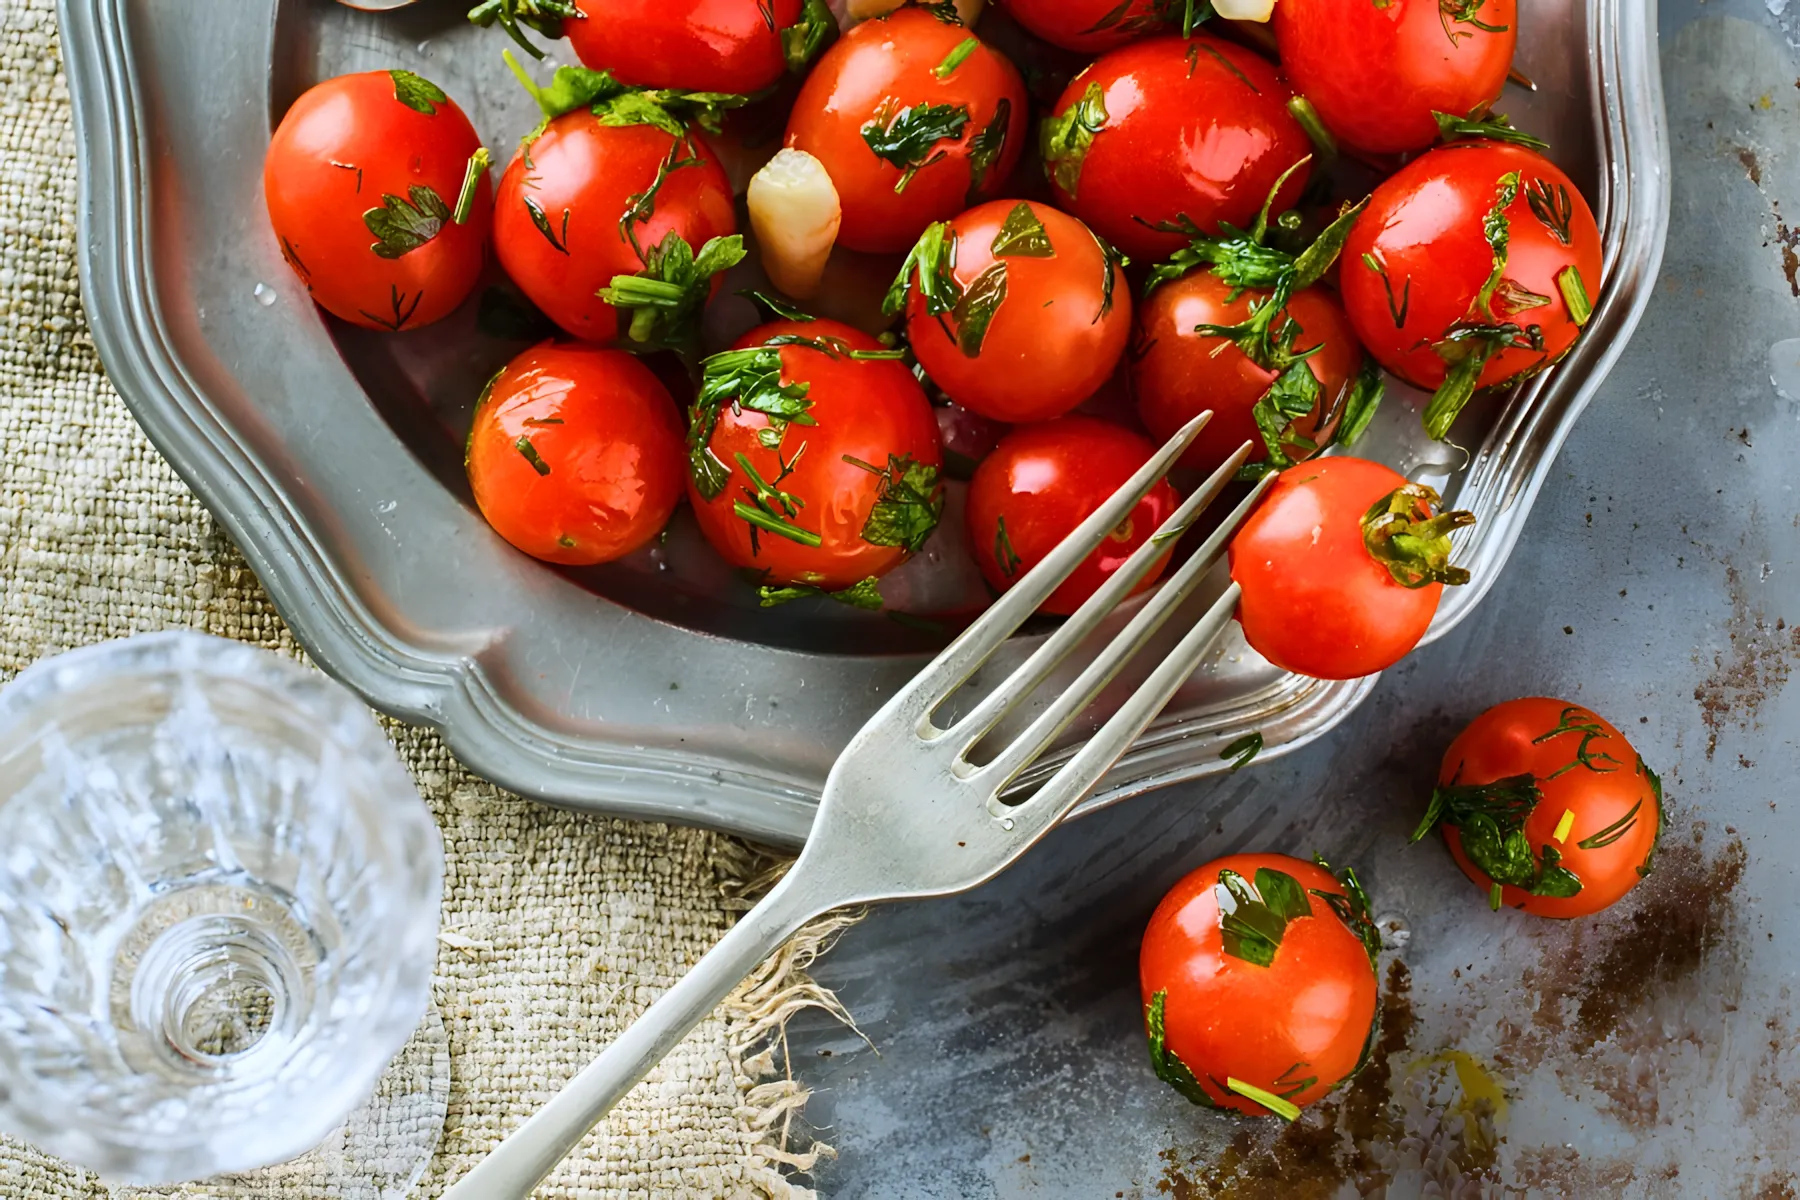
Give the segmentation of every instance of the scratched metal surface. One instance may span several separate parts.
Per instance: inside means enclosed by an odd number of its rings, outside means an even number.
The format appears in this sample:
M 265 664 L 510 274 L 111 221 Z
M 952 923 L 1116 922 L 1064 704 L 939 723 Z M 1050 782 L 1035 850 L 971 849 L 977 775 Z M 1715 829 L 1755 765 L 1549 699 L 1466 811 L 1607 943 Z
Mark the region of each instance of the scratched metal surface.
M 874 913 L 818 969 L 857 1015 L 880 1056 L 845 1031 L 811 1022 L 790 1035 L 798 1076 L 817 1090 L 807 1114 L 840 1153 L 816 1174 L 821 1194 L 834 1198 L 1110 1197 L 1601 1196 L 1793 1198 L 1800 1190 L 1800 1022 L 1791 993 L 1800 953 L 1791 931 L 1800 894 L 1790 831 L 1800 807 L 1800 689 L 1785 686 L 1800 655 L 1800 514 L 1794 489 L 1800 453 L 1800 148 L 1800 4 L 1765 0 L 1663 0 L 1663 64 L 1674 142 L 1674 221 L 1660 287 L 1637 338 L 1569 443 L 1495 594 L 1469 622 L 1382 680 L 1372 700 L 1324 741 L 1259 769 L 1138 799 L 1069 826 L 997 883 L 967 897 Z M 1389 948 L 1388 1038 L 1378 1062 L 1351 1091 L 1286 1132 L 1198 1111 L 1150 1076 L 1139 1030 L 1135 978 L 1136 939 L 1161 891 L 1201 861 L 1242 848 L 1318 852 L 1364 869 L 1380 916 L 1398 918 L 1407 936 Z M 1669 784 L 1671 825 L 1659 871 L 1610 915 L 1569 925 L 1489 912 L 1437 844 L 1405 847 L 1441 750 L 1458 726 L 1494 701 L 1537 692 L 1579 699 L 1623 727 Z M 1501 1091 L 1503 1110 L 1475 1116 L 1444 1053 L 1463 1052 Z

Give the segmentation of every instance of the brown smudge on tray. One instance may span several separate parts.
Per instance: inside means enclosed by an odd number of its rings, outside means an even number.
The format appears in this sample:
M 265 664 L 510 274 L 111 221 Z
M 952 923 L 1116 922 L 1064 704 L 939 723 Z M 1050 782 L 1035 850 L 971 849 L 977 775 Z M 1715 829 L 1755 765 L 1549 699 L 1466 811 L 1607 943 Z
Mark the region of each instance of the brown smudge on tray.
M 1762 180 L 1762 168 L 1754 149 L 1745 146 L 1741 146 L 1736 149 L 1737 156 L 1751 182 L 1760 188 Z
M 1158 1155 L 1166 1165 L 1156 1191 L 1177 1200 L 1330 1200 L 1347 1181 L 1362 1189 L 1385 1181 L 1367 1149 L 1373 1144 L 1394 1139 L 1400 1132 L 1389 1113 L 1396 1059 L 1407 1051 L 1417 1023 L 1410 996 L 1411 976 L 1403 961 L 1390 961 L 1381 1006 L 1381 1031 L 1368 1064 L 1344 1089 L 1306 1110 L 1299 1119 L 1268 1136 L 1268 1123 L 1245 1124 L 1215 1161 L 1169 1149 Z
M 1508 1182 L 1515 1190 L 1534 1189 L 1548 1195 L 1570 1197 L 1594 1197 L 1620 1194 L 1637 1176 L 1635 1165 L 1621 1158 L 1585 1159 L 1574 1148 L 1566 1147 L 1536 1147 L 1522 1150 L 1515 1161 L 1513 1176 Z
M 1800 1193 L 1796 1186 L 1800 1183 L 1792 1173 L 1782 1172 L 1777 1175 L 1767 1176 L 1745 1187 L 1739 1194 L 1747 1200 L 1795 1200 Z
M 1761 706 L 1784 687 L 1793 669 L 1787 655 L 1800 648 L 1800 627 L 1790 629 L 1781 617 L 1770 623 L 1761 610 L 1752 609 L 1738 569 L 1728 564 L 1724 567 L 1731 613 L 1725 625 L 1730 646 L 1714 655 L 1714 671 L 1693 690 L 1708 732 L 1706 758 L 1713 759 L 1721 731 L 1729 723 L 1747 727 L 1758 723 Z M 1800 258 L 1795 258 L 1790 280 L 1800 268 Z

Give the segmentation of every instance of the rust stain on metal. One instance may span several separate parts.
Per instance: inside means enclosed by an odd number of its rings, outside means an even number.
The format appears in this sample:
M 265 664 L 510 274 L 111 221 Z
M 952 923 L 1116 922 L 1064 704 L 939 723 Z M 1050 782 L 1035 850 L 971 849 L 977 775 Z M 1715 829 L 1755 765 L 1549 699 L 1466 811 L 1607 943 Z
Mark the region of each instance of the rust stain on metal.
M 1729 642 L 1727 649 L 1714 654 L 1714 671 L 1693 690 L 1708 732 L 1706 756 L 1710 761 L 1716 751 L 1719 735 L 1727 722 L 1746 727 L 1756 725 L 1762 705 L 1785 685 L 1793 669 L 1787 655 L 1800 648 L 1800 627 L 1790 629 L 1783 618 L 1769 623 L 1761 610 L 1752 608 L 1737 569 L 1727 563 L 1725 570 L 1731 613 L 1725 626 Z M 1800 258 L 1795 258 L 1795 269 L 1800 271 Z
M 1762 167 L 1753 148 L 1740 146 L 1736 152 L 1738 158 L 1751 182 L 1760 188 L 1762 180 Z

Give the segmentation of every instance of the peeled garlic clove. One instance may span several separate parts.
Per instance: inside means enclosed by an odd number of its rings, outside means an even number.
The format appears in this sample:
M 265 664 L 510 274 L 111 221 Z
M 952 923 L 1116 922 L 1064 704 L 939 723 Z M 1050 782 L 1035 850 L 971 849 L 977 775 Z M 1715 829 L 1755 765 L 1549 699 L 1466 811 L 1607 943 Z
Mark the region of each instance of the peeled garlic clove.
M 1240 20 L 1256 22 L 1268 22 L 1271 18 L 1275 0 L 1214 0 L 1214 12 L 1221 18 L 1229 20 Z
M 749 181 L 747 207 L 765 271 L 776 288 L 794 299 L 807 299 L 817 290 L 841 224 L 841 209 L 838 193 L 819 159 L 803 151 L 784 147 Z

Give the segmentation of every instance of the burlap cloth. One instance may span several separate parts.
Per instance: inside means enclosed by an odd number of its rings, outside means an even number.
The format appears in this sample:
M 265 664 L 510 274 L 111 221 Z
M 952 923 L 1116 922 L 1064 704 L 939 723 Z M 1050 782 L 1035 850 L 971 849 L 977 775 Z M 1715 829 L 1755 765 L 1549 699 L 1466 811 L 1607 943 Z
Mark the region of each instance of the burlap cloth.
M 141 433 L 104 376 L 81 310 L 77 269 L 75 147 L 52 0 L 0 0 L 0 584 L 0 677 L 7 678 L 38 657 L 109 638 L 174 627 L 189 627 L 293 653 L 296 646 L 238 552 Z M 769 864 L 746 846 L 710 832 L 568 814 L 514 798 L 462 771 L 432 732 L 391 726 L 394 741 L 442 828 L 448 868 L 434 996 L 450 1040 L 452 1089 L 440 1150 L 416 1196 L 434 1196 L 536 1108 L 703 954 L 743 906 L 742 893 Z M 811 930 L 697 1029 L 539 1190 L 540 1197 L 748 1197 L 808 1194 L 784 1180 L 783 1167 L 808 1167 L 811 1153 L 790 1150 L 788 1129 L 805 1093 L 772 1067 L 771 1037 L 794 1008 L 830 1000 L 803 973 L 830 929 Z M 90 1176 L 8 1140 L 0 1140 L 0 1197 L 101 1200 L 109 1190 Z M 328 1181 L 288 1178 L 282 1196 L 333 1195 Z

